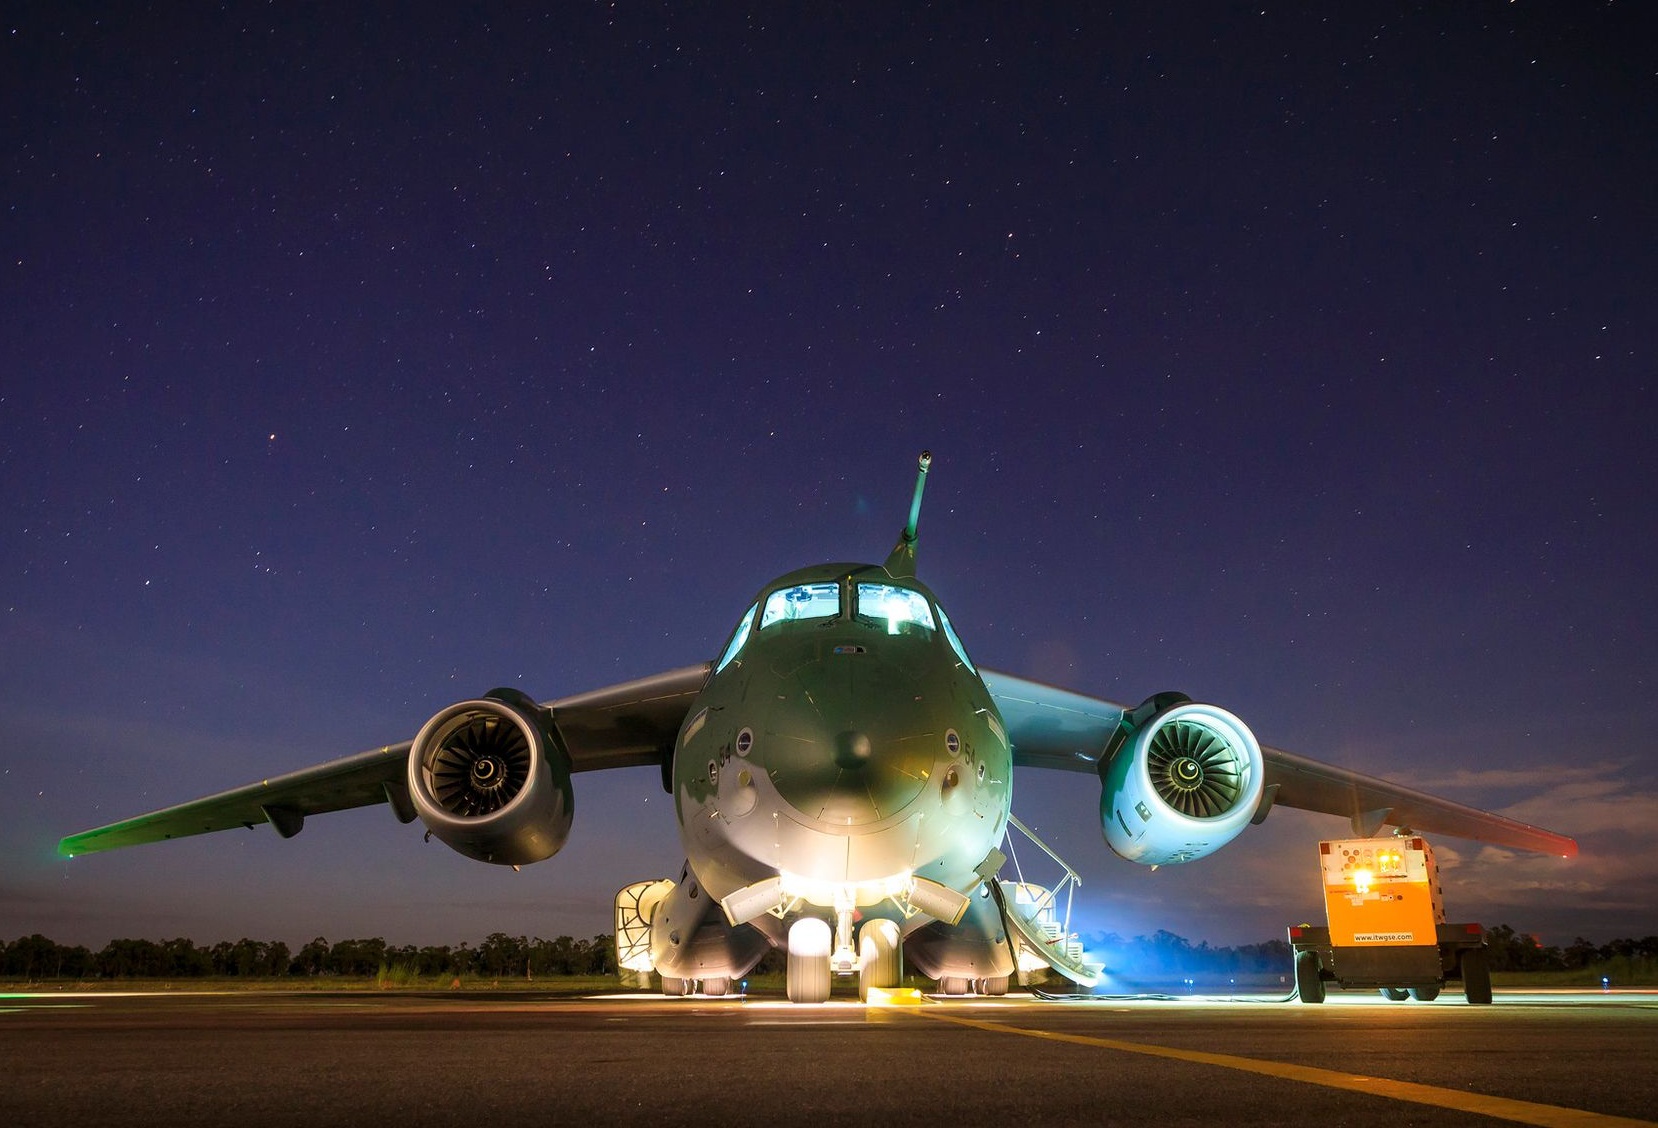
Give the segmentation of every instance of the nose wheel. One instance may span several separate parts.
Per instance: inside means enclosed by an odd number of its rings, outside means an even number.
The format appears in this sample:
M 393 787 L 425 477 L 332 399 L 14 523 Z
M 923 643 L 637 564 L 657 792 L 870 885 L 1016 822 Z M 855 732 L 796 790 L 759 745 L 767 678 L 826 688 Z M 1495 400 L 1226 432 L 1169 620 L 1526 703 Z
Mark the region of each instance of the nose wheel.
M 830 965 L 831 930 L 826 921 L 807 916 L 794 922 L 789 928 L 786 985 L 788 998 L 793 1003 L 822 1003 L 828 999 L 830 991 Z
M 859 984 L 859 1000 L 868 1003 L 871 990 L 897 987 L 901 981 L 902 967 L 902 955 L 898 925 L 889 920 L 878 918 L 867 922 L 859 932 L 860 951 Z

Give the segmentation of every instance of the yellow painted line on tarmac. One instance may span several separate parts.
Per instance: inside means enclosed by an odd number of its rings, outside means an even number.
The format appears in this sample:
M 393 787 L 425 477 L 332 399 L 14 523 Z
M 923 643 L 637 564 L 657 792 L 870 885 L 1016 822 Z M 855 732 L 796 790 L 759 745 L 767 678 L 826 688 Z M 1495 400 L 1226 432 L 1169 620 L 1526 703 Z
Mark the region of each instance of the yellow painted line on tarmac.
M 921 1017 L 984 1030 L 1228 1068 L 1285 1079 L 1550 1128 L 1653 1128 L 1658 1122 L 1600 1114 L 1594 1112 L 1306 1066 L 1091 1036 L 1027 1028 L 949 1014 L 942 1008 L 925 1008 L 909 1012 Z

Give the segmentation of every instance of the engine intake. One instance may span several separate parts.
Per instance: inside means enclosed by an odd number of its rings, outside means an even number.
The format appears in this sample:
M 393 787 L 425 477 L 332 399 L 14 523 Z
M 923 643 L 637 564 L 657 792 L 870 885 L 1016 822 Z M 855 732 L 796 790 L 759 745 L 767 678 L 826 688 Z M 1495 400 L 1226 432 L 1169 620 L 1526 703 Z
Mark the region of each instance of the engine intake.
M 1125 733 L 1102 766 L 1101 824 L 1109 847 L 1126 859 L 1149 865 L 1175 864 L 1206 856 L 1232 840 L 1254 816 L 1262 792 L 1263 761 L 1258 741 L 1243 722 L 1225 710 L 1172 695 L 1158 695 L 1125 718 Z
M 431 834 L 462 854 L 480 861 L 517 866 L 552 857 L 566 842 L 574 816 L 570 757 L 549 717 L 533 700 L 514 690 L 495 690 L 483 698 L 452 704 L 429 720 L 413 741 L 408 768 L 409 790 L 417 812 Z

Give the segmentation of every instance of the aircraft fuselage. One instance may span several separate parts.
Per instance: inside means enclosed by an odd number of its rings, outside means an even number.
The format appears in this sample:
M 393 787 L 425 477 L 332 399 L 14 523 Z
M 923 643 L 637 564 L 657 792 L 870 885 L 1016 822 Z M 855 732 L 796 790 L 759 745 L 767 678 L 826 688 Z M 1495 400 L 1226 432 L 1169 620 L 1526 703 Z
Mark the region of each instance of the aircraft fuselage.
M 916 884 L 966 891 L 978 881 L 975 872 L 1004 836 L 1011 798 L 1011 753 L 994 703 L 927 588 L 910 577 L 894 578 L 878 565 L 835 564 L 803 569 L 769 583 L 745 616 L 681 730 L 674 759 L 673 788 L 688 866 L 716 901 L 775 879 L 778 906 L 796 906 L 794 911 L 903 908 Z

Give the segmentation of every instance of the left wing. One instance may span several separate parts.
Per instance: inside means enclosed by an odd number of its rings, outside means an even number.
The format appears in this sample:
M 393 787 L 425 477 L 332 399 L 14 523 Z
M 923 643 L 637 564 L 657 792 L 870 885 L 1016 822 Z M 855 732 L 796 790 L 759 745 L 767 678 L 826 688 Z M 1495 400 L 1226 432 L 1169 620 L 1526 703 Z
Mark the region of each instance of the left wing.
M 407 772 L 412 741 L 405 740 L 66 837 L 59 842 L 59 854 L 70 856 L 269 822 L 284 838 L 299 833 L 306 816 L 388 802 L 401 823 L 411 822 L 417 816 L 408 791 Z M 569 751 L 574 772 L 664 763 L 692 701 L 706 680 L 711 666 L 704 662 L 546 703 Z
M 1263 745 L 1264 787 L 1258 822 L 1273 804 L 1347 817 L 1356 835 L 1372 836 L 1384 825 L 1401 826 L 1527 850 L 1570 857 L 1578 853 L 1573 838 L 1400 785 Z M 1100 754 L 1127 711 L 1126 707 L 1004 673 L 980 670 L 1007 726 L 1015 765 L 1096 773 Z
M 402 822 L 415 817 L 405 780 L 411 742 L 406 741 L 336 760 L 65 837 L 59 844 L 59 853 L 65 857 L 269 822 L 284 838 L 299 833 L 305 816 L 390 801 Z

